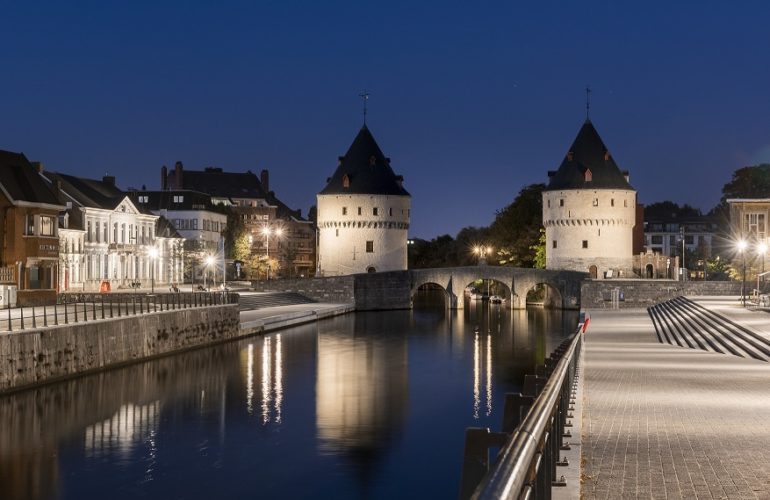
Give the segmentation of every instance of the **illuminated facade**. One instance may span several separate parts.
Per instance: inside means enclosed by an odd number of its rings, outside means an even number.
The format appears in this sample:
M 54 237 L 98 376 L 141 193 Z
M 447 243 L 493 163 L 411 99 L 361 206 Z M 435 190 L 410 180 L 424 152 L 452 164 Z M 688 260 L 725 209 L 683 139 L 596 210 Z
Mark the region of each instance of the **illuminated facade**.
M 317 196 L 319 241 L 317 274 L 327 276 L 383 271 L 405 270 L 407 266 L 407 236 L 410 220 L 411 195 L 403 188 L 403 177 L 396 175 L 390 167 L 390 159 L 384 156 L 368 128 L 363 126 L 345 155 L 339 158 L 339 165 L 325 187 Z

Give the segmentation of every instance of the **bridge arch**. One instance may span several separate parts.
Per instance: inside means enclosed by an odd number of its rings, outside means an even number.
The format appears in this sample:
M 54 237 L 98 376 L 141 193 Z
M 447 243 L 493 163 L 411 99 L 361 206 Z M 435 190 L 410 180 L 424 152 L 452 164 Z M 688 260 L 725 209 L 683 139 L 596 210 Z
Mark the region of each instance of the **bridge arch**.
M 415 301 L 420 291 L 435 290 L 440 290 L 444 299 L 444 303 L 447 308 L 450 308 L 452 303 L 452 297 L 445 287 L 438 283 L 428 281 L 417 286 L 412 288 L 411 292 L 410 301 L 414 308 Z

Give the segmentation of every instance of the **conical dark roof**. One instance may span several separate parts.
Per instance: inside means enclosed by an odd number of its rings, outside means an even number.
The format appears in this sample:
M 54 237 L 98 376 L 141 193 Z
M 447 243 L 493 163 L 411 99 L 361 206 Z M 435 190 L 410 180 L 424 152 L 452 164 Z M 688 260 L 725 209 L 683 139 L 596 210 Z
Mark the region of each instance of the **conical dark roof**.
M 617 189 L 634 190 L 626 179 L 627 173 L 620 170 L 591 122 L 587 120 L 583 125 L 558 170 L 554 172 L 549 172 L 550 181 L 546 190 L 581 189 Z
M 326 187 L 319 194 L 373 194 L 411 196 L 402 186 L 403 177 L 395 174 L 390 166 L 390 160 L 384 155 L 368 128 L 364 124 L 345 155 L 339 158 L 339 164 L 333 175 L 328 179 Z

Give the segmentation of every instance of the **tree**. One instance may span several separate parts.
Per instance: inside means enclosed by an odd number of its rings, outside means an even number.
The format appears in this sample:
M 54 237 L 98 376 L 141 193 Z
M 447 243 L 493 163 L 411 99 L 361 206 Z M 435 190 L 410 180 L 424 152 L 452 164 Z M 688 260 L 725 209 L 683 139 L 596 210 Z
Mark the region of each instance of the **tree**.
M 546 265 L 546 242 L 545 229 L 541 227 L 540 232 L 540 237 L 537 244 L 530 247 L 530 249 L 534 251 L 534 267 L 537 269 L 545 269 Z
M 654 219 L 680 219 L 685 218 L 698 217 L 702 215 L 701 210 L 686 204 L 681 206 L 676 203 L 669 201 L 663 201 L 650 204 L 644 207 L 644 214 L 645 220 Z
M 227 223 L 223 233 L 227 257 L 235 260 L 246 261 L 251 252 L 250 244 L 243 220 L 231 207 L 227 211 Z
M 537 247 L 541 238 L 542 218 L 542 193 L 546 188 L 545 184 L 533 184 L 524 187 L 518 194 L 513 202 L 498 212 L 495 219 L 489 229 L 489 237 L 497 251 L 500 265 L 519 267 L 535 267 Z

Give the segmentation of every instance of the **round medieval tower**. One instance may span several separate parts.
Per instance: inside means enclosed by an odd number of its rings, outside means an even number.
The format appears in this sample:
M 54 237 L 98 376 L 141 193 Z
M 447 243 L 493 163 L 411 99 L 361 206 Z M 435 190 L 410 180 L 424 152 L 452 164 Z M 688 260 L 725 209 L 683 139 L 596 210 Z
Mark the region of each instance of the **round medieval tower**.
M 348 275 L 357 273 L 402 270 L 407 269 L 407 234 L 410 218 L 410 195 L 403 187 L 403 177 L 395 174 L 390 166 L 390 159 L 384 156 L 368 128 L 364 125 L 344 156 L 340 157 L 337 169 L 327 181 L 327 185 L 317 196 L 317 222 L 319 230 L 318 276 Z
M 630 184 L 628 172 L 620 170 L 590 120 L 586 120 L 557 171 L 548 172 L 550 181 L 543 195 L 543 222 L 546 233 L 546 268 L 589 272 L 593 278 L 632 276 L 633 244 L 633 232 L 636 210 L 636 192 Z

